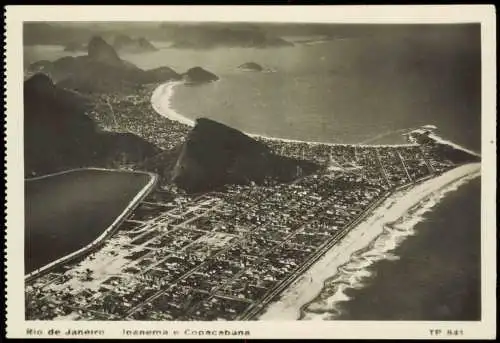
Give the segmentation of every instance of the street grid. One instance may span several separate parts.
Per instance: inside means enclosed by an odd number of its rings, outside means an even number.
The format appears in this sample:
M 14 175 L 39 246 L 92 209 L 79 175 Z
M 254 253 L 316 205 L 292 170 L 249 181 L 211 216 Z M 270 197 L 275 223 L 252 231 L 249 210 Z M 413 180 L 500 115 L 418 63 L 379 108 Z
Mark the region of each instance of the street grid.
M 414 145 L 391 147 L 327 146 L 276 142 L 269 145 L 288 157 L 307 157 L 326 166 L 333 163 L 337 166 L 334 170 L 326 168 L 316 174 L 303 176 L 288 184 L 252 185 L 230 185 L 223 191 L 207 193 L 195 197 L 181 196 L 161 202 L 157 193 L 145 199 L 103 248 L 77 263 L 29 282 L 26 286 L 26 319 L 47 319 L 68 318 L 88 320 L 252 320 L 289 285 L 398 187 L 407 186 L 453 167 L 453 163 L 443 160 L 433 147 Z

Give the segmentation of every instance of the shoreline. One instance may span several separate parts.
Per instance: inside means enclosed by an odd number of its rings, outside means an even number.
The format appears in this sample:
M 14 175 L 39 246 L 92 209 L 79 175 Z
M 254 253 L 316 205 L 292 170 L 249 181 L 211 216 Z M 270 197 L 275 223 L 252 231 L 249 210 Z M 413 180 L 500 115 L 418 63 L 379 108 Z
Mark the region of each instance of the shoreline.
M 366 269 L 366 264 L 347 273 L 348 280 L 339 281 L 340 287 L 336 287 L 334 293 L 325 300 L 320 299 L 326 284 L 334 280 L 344 267 L 360 257 L 355 256 L 368 251 L 373 254 L 373 246 L 388 232 L 403 239 L 413 233 L 412 229 L 422 218 L 423 213 L 432 208 L 447 193 L 454 190 L 464 183 L 480 175 L 481 162 L 462 165 L 432 178 L 422 180 L 411 187 L 396 191 L 383 200 L 367 213 L 366 217 L 349 230 L 341 239 L 294 281 L 284 289 L 277 300 L 270 302 L 258 316 L 256 320 L 284 320 L 323 319 L 332 315 L 336 304 L 350 299 L 344 293 L 345 289 L 363 286 L 361 280 L 370 274 Z M 181 115 L 172 108 L 171 99 L 174 93 L 174 88 L 183 82 L 168 82 L 157 87 L 151 98 L 153 108 L 161 116 L 191 127 L 195 125 L 195 121 Z M 243 132 L 248 136 L 271 141 L 316 145 L 336 146 L 381 147 L 420 146 L 414 143 L 402 144 L 351 144 L 305 141 L 273 137 Z M 432 132 L 431 138 L 438 142 L 479 157 L 480 154 L 442 138 Z M 393 240 L 386 245 L 386 250 L 378 254 L 376 259 L 370 258 L 370 264 L 379 260 L 391 258 L 390 252 L 400 244 L 394 241 L 394 237 L 388 237 Z M 399 229 L 399 225 L 406 225 L 407 220 L 412 224 L 407 228 Z M 421 129 L 438 129 L 432 125 L 424 125 Z M 406 129 L 398 131 L 413 131 L 416 129 Z M 437 194 L 438 200 L 433 199 Z M 405 220 L 407 215 L 411 218 Z
M 410 216 L 415 214 L 421 218 L 421 209 L 428 210 L 439 202 L 428 199 L 436 195 L 442 197 L 445 193 L 455 190 L 462 184 L 480 175 L 480 163 L 471 163 L 454 168 L 441 175 L 424 181 L 406 190 L 402 190 L 392 194 L 378 206 L 362 221 L 352 228 L 349 232 L 285 290 L 277 301 L 270 303 L 257 319 L 262 320 L 289 320 L 312 319 L 321 320 L 331 316 L 337 303 L 349 300 L 343 291 L 360 285 L 360 280 L 367 276 L 366 262 L 353 268 L 348 268 L 350 263 L 358 263 L 361 258 L 359 253 L 369 253 L 370 257 L 369 265 L 378 260 L 392 258 L 390 251 L 397 247 L 399 242 L 394 242 L 394 237 L 386 242 L 383 250 L 375 251 L 374 246 L 387 230 L 392 228 L 392 233 L 399 237 L 412 235 L 412 227 L 418 222 L 412 218 L 408 219 L 413 223 L 406 231 L 393 228 L 407 214 L 414 211 Z M 343 272 L 348 280 L 338 280 L 340 287 L 326 299 L 321 299 L 322 292 L 327 284 L 339 276 Z M 378 253 L 378 259 L 374 258 L 374 254 Z M 425 205 L 430 200 L 430 205 Z
M 183 84 L 183 81 L 171 81 L 160 85 L 152 92 L 151 100 L 152 108 L 161 116 L 167 119 L 190 127 L 194 127 L 196 121 L 182 115 L 173 108 L 171 100 L 174 94 L 175 87 Z M 242 132 L 246 135 L 255 139 L 262 139 L 271 141 L 293 143 L 316 145 L 337 146 L 373 147 L 379 147 L 418 146 L 418 144 L 411 143 L 403 144 L 381 144 L 377 145 L 373 144 L 365 144 L 359 143 L 355 144 L 337 143 L 312 141 L 308 141 L 276 137 L 272 137 L 254 133 Z
M 95 170 L 111 172 L 122 172 L 137 173 L 147 175 L 151 178 L 138 193 L 134 196 L 123 210 L 115 219 L 100 235 L 87 245 L 73 252 L 59 258 L 24 275 L 25 282 L 29 281 L 33 279 L 49 272 L 58 266 L 63 265 L 82 256 L 86 255 L 94 249 L 98 248 L 108 240 L 119 226 L 126 218 L 140 203 L 150 192 L 154 188 L 158 181 L 158 175 L 150 172 L 136 171 L 127 171 L 98 168 L 80 168 L 46 175 L 26 180 L 24 181 L 36 181 L 42 179 L 74 172 L 89 170 Z
M 175 110 L 172 105 L 172 99 L 174 92 L 176 86 L 184 84 L 184 81 L 170 81 L 157 86 L 150 97 L 152 107 L 157 114 L 169 120 L 183 124 L 189 127 L 194 127 L 196 120 L 191 119 L 184 116 Z M 304 144 L 315 145 L 336 146 L 347 147 L 345 146 L 362 147 L 403 147 L 420 146 L 416 143 L 394 144 L 374 144 L 354 143 L 350 144 L 299 140 L 295 139 L 276 137 L 272 137 L 254 133 L 242 132 L 246 135 L 255 139 L 260 139 L 278 142 L 282 142 Z M 461 150 L 475 156 L 480 157 L 480 153 L 475 152 L 441 137 L 434 133 L 429 136 L 439 143 L 450 146 L 458 150 Z M 433 125 L 425 125 L 421 127 L 423 128 L 436 130 L 438 128 Z M 401 129 L 394 132 L 415 131 L 415 129 Z
M 184 83 L 181 81 L 172 81 L 160 85 L 154 90 L 151 96 L 151 104 L 154 110 L 161 116 L 173 121 L 192 127 L 195 125 L 195 121 L 181 115 L 173 109 L 171 101 L 175 87 Z

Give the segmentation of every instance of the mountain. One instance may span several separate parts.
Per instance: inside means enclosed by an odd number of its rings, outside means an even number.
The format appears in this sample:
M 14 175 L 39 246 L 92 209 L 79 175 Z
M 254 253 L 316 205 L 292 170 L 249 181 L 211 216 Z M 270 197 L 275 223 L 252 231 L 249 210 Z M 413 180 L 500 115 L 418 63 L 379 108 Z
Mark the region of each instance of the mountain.
M 182 77 L 171 69 L 167 67 L 163 67 L 150 70 L 143 70 L 131 63 L 121 59 L 115 49 L 105 41 L 102 37 L 95 36 L 89 41 L 87 55 L 74 57 L 69 56 L 63 57 L 53 62 L 45 61 L 36 62 L 30 65 L 28 70 L 32 72 L 42 72 L 50 75 L 56 84 L 62 87 L 77 90 L 84 93 L 118 91 L 134 91 L 138 87 L 145 84 L 164 82 L 172 80 L 178 80 Z
M 206 83 L 216 81 L 219 79 L 216 75 L 200 67 L 194 67 L 192 68 L 191 68 L 183 74 L 181 75 L 186 84 L 195 84 Z
M 270 35 L 259 28 L 241 25 L 232 26 L 192 25 L 186 25 L 176 28 L 170 28 L 170 37 L 174 42 L 171 47 L 183 49 L 207 49 L 229 47 L 264 48 L 293 46 L 294 44 L 279 37 Z
M 263 71 L 264 69 L 262 66 L 254 62 L 248 62 L 246 63 L 242 64 L 237 68 L 247 71 Z
M 24 81 L 24 142 L 25 176 L 31 176 L 55 172 L 66 169 L 92 166 L 97 167 L 109 167 L 118 164 L 136 163 L 161 152 L 156 146 L 130 133 L 111 133 L 99 131 L 96 124 L 86 113 L 91 107 L 90 103 L 87 99 L 76 93 L 59 87 L 46 75 L 39 73 Z
M 103 38 L 99 36 L 94 36 L 90 41 L 88 45 L 88 56 L 92 61 L 99 62 L 116 66 L 123 64 L 123 62 L 118 55 L 114 48 L 106 42 Z
M 124 52 L 138 53 L 145 52 L 157 51 L 158 50 L 153 44 L 143 37 L 135 39 L 130 37 L 122 34 L 115 37 L 113 44 L 113 46 L 117 51 Z
M 146 161 L 141 167 L 160 174 L 164 179 L 169 179 L 178 187 L 190 193 L 213 190 L 228 184 L 247 184 L 251 182 L 261 183 L 270 179 L 278 181 L 291 181 L 303 173 L 308 173 L 319 168 L 314 163 L 292 159 L 273 154 L 266 145 L 251 138 L 236 129 L 206 118 L 200 118 L 182 145 L 171 151 L 165 152 Z

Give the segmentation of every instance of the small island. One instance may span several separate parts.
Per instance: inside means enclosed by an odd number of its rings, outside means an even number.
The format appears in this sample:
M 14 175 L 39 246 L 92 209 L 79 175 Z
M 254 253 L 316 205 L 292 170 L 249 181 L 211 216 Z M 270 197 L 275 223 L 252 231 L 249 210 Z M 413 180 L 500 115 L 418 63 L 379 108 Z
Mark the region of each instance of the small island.
M 239 67 L 238 65 L 238 69 L 245 71 L 250 71 L 259 72 L 264 70 L 264 68 L 260 65 L 254 62 L 247 62 L 243 64 L 242 63 Z
M 188 69 L 183 75 L 182 73 L 182 78 L 187 85 L 195 85 L 217 81 L 219 78 L 218 76 L 200 67 L 195 67 Z

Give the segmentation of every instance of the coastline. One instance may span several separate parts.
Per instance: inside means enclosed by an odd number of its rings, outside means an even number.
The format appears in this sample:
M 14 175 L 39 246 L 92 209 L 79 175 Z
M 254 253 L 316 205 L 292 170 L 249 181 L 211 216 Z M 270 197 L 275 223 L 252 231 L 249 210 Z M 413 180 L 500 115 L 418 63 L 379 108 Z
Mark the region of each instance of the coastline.
M 174 94 L 175 87 L 184 83 L 183 81 L 169 81 L 158 86 L 153 92 L 151 98 L 151 104 L 154 110 L 161 116 L 169 120 L 175 121 L 193 128 L 195 124 L 195 120 L 185 117 L 174 109 L 172 105 L 172 98 Z M 242 133 L 255 139 L 261 139 L 271 141 L 315 145 L 335 146 L 376 147 L 402 147 L 419 146 L 415 143 L 393 144 L 364 144 L 379 136 L 364 141 L 360 143 L 350 144 L 312 141 L 308 141 L 285 138 L 277 137 L 273 137 L 247 132 Z M 475 156 L 479 157 L 482 155 L 443 138 L 433 132 L 429 137 L 442 144 L 450 146 L 458 150 L 461 150 Z M 402 129 L 390 133 L 410 131 L 418 131 L 418 128 L 414 129 Z M 433 125 L 425 125 L 421 127 L 434 130 L 438 128 Z M 389 133 L 384 133 L 378 136 L 386 135 Z
M 400 241 L 414 233 L 412 228 L 423 219 L 422 215 L 436 205 L 445 194 L 456 189 L 462 184 L 480 175 L 481 163 L 470 163 L 455 168 L 435 177 L 421 181 L 409 188 L 392 193 L 376 207 L 359 223 L 355 226 L 336 244 L 330 249 L 280 294 L 279 299 L 271 302 L 257 318 L 259 320 L 276 320 L 321 319 L 330 318 L 335 312 L 335 303 L 350 300 L 343 291 L 350 288 L 363 287 L 362 279 L 371 275 L 365 268 L 378 260 L 396 258 L 389 252 L 398 246 Z M 195 126 L 195 121 L 185 117 L 172 108 L 171 101 L 175 87 L 183 82 L 176 81 L 163 84 L 156 88 L 151 99 L 153 109 L 160 115 L 168 119 L 191 127 Z M 402 144 L 348 144 L 306 141 L 266 136 L 244 132 L 250 137 L 273 141 L 332 146 L 380 147 L 420 146 L 414 143 Z M 438 142 L 480 157 L 480 154 L 442 138 L 433 132 L 430 137 Z M 334 294 L 324 299 L 319 299 L 327 283 L 336 282 L 340 273 L 345 278 L 338 281 L 339 286 L 335 288 Z M 362 255 L 368 253 L 369 259 Z M 411 131 L 416 129 L 408 129 L 403 131 Z M 381 242 L 384 248 L 380 249 Z M 424 128 L 432 126 L 427 124 Z
M 455 190 L 462 184 L 480 175 L 480 163 L 471 163 L 453 169 L 437 177 L 429 179 L 406 190 L 400 191 L 391 195 L 364 220 L 355 227 L 310 268 L 288 287 L 280 296 L 278 300 L 270 304 L 257 320 L 287 320 L 308 319 L 323 320 L 333 315 L 335 311 L 335 304 L 350 299 L 343 293 L 347 288 L 362 287 L 362 279 L 370 275 L 364 268 L 378 260 L 394 258 L 390 253 L 400 242 L 397 240 L 413 234 L 412 227 L 421 220 L 422 214 L 431 208 L 439 201 L 432 197 L 441 198 L 445 193 Z M 327 283 L 336 280 L 339 284 L 334 293 L 324 300 L 320 298 L 322 291 Z M 365 253 L 370 258 L 363 258 Z M 404 217 L 411 212 L 409 218 Z M 384 233 L 389 234 L 384 238 Z
M 159 115 L 164 117 L 170 120 L 175 121 L 188 126 L 192 127 L 195 125 L 195 121 L 181 115 L 173 109 L 171 101 L 175 87 L 184 83 L 181 81 L 172 81 L 159 85 L 153 92 L 151 96 L 151 103 L 153 108 Z
M 471 150 L 445 139 L 439 136 L 434 133 L 433 133 L 428 136 L 432 139 L 433 139 L 439 143 L 446 145 L 448 145 L 458 150 L 461 150 L 470 154 L 474 156 L 481 157 L 481 154 L 477 152 Z
M 125 220 L 129 213 L 131 213 L 156 185 L 158 181 L 158 175 L 150 172 L 134 171 L 132 172 L 128 171 L 116 170 L 101 168 L 78 168 L 41 176 L 25 180 L 26 182 L 30 181 L 34 181 L 64 174 L 81 171 L 89 170 L 93 170 L 113 172 L 121 172 L 136 173 L 148 175 L 150 179 L 146 185 L 134 196 L 123 210 L 115 219 L 100 235 L 87 245 L 75 251 L 32 271 L 24 276 L 25 282 L 49 272 L 55 268 L 77 258 L 87 254 L 93 250 L 101 246 L 114 233 L 121 223 Z
M 153 92 L 151 98 L 151 103 L 154 110 L 161 116 L 169 120 L 173 121 L 192 127 L 195 125 L 195 120 L 193 120 L 184 116 L 175 110 L 172 106 L 172 98 L 174 94 L 175 87 L 183 84 L 183 81 L 172 81 L 159 85 Z M 279 142 L 298 143 L 314 145 L 339 146 L 373 147 L 385 147 L 408 146 L 417 146 L 417 144 L 410 143 L 404 144 L 361 144 L 363 143 L 354 144 L 336 143 L 312 141 L 307 141 L 277 137 L 273 137 L 252 133 L 244 132 L 246 135 L 255 139 L 261 139 Z

